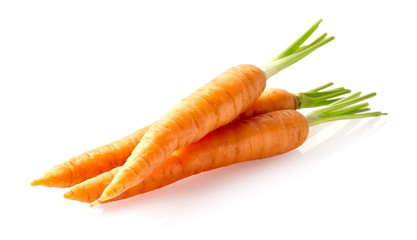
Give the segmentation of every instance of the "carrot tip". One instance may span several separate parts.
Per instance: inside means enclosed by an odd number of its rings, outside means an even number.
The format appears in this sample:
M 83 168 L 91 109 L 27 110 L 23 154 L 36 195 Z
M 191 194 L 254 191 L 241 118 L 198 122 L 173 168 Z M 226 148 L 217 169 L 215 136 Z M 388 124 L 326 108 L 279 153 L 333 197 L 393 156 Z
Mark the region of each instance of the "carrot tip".
M 93 207 L 101 203 L 100 200 L 97 200 L 89 204 L 89 207 Z
M 70 191 L 69 191 L 63 194 L 64 199 L 65 198 L 68 199 L 73 200 L 73 199 L 72 195 Z
M 37 186 L 42 185 L 42 179 L 35 179 L 37 180 L 33 180 L 30 184 L 32 186 Z

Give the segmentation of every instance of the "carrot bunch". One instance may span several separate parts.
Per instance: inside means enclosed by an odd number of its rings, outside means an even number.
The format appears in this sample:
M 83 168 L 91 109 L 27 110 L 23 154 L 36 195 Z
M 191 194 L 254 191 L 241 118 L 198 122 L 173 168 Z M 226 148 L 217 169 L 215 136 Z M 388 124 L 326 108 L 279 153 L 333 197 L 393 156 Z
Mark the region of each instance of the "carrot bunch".
M 327 89 L 332 83 L 304 92 L 293 94 L 281 89 L 265 89 L 267 79 L 298 61 L 335 38 L 324 34 L 308 45 L 301 46 L 318 27 L 320 20 L 291 45 L 262 68 L 247 64 L 238 65 L 227 70 L 178 103 L 174 108 L 152 124 L 114 142 L 86 152 L 56 166 L 31 184 L 52 187 L 72 187 L 64 196 L 69 199 L 87 202 L 92 206 L 102 203 L 126 198 L 162 187 L 189 176 L 202 172 L 240 162 L 268 157 L 287 152 L 300 146 L 307 139 L 309 126 L 335 120 L 379 116 L 384 113 L 378 112 L 368 112 L 367 103 L 353 105 L 376 94 L 370 94 L 362 96 L 358 93 L 342 98 L 338 97 L 351 91 L 344 88 Z M 304 116 L 295 110 L 301 108 L 318 107 L 325 106 Z

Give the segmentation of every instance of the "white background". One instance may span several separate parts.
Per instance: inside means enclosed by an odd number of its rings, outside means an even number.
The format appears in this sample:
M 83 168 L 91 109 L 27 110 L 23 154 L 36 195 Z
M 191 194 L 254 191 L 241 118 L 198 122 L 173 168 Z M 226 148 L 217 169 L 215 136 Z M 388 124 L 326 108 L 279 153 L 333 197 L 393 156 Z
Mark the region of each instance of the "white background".
M 235 239 L 243 237 L 255 239 L 417 239 L 417 166 L 415 154 L 416 119 L 415 104 L 417 20 L 413 1 L 236 1 L 144 1 L 15 1 L 0 2 L 0 84 L 1 203 L 2 235 L 12 239 L 30 238 L 35 239 L 150 239 Z M 249 63 L 261 66 L 297 38 L 319 18 L 325 19 L 312 39 L 327 31 L 335 40 L 269 80 L 268 87 L 279 87 L 294 92 L 306 90 L 328 82 L 366 93 L 376 91 L 379 95 L 369 101 L 373 110 L 389 112 L 387 117 L 331 123 L 311 128 L 310 138 L 298 149 L 277 157 L 235 165 L 195 176 L 156 191 L 127 200 L 90 209 L 84 204 L 64 199 L 62 195 L 66 190 L 29 186 L 30 181 L 56 165 L 75 155 L 122 137 L 156 120 L 182 98 L 231 66 L 242 63 Z

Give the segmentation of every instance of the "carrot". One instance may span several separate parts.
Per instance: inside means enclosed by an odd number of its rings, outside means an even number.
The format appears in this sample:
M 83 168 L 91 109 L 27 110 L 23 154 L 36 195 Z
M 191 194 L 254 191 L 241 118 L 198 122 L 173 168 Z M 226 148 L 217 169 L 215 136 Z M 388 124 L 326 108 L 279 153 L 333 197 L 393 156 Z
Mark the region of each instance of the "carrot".
M 323 34 L 315 44 L 297 51 L 302 43 L 307 39 L 318 26 L 320 20 L 300 38 L 285 51 L 285 56 L 269 63 L 262 69 L 250 64 L 242 64 L 231 68 L 215 78 L 181 101 L 170 111 L 152 125 L 135 148 L 132 153 L 107 187 L 100 198 L 90 205 L 93 206 L 110 199 L 116 197 L 131 187 L 136 185 L 142 181 L 150 174 L 170 155 L 175 151 L 202 138 L 208 133 L 228 123 L 234 119 L 250 106 L 260 96 L 264 89 L 268 78 L 303 58 L 319 47 L 331 41 L 334 37 L 326 38 Z
M 143 136 L 150 127 L 149 125 L 121 139 L 88 151 L 71 158 L 63 163 L 55 166 L 39 178 L 31 182 L 31 186 L 36 186 L 41 185 L 49 187 L 58 187 L 63 188 L 72 186 L 97 175 L 110 170 L 115 167 L 123 165 L 124 163 Z
M 265 89 L 261 96 L 244 112 L 239 115 L 234 121 L 251 118 L 251 117 L 265 113 L 279 110 L 290 109 L 297 110 L 295 109 L 311 108 L 326 105 L 338 100 L 336 97 L 350 92 L 350 90 L 342 87 L 333 89 L 332 90 L 322 91 L 324 89 L 334 84 L 331 82 L 326 84 L 310 90 L 308 91 L 293 94 L 286 91 L 282 89 L 272 88 Z
M 307 138 L 309 127 L 325 122 L 337 120 L 379 116 L 384 114 L 379 112 L 360 113 L 369 110 L 366 103 L 351 106 L 357 102 L 375 96 L 374 93 L 362 96 L 358 93 L 334 102 L 327 107 L 310 113 L 305 116 L 294 110 L 282 110 L 259 115 L 246 120 L 236 121 L 211 132 L 200 140 L 176 151 L 139 184 L 129 189 L 117 197 L 107 201 L 120 200 L 160 188 L 187 177 L 206 171 L 236 163 L 273 156 L 287 152 L 300 146 Z M 64 198 L 90 203 L 98 199 L 106 187 L 121 168 L 121 166 L 74 186 L 64 194 Z
M 86 152 L 72 158 L 65 162 L 54 167 L 38 179 L 32 181 L 31 185 L 41 185 L 49 187 L 70 187 L 104 172 L 107 172 L 115 167 L 123 165 L 135 147 L 140 141 L 150 126 L 147 126 L 121 139 Z M 329 83 L 311 90 L 294 94 L 282 89 L 272 88 L 265 89 L 259 98 L 244 112 L 239 115 L 234 121 L 245 119 L 261 114 L 277 110 L 290 109 L 309 108 L 331 103 L 339 96 L 351 91 L 344 88 L 336 88 L 331 90 L 321 91 L 334 83 Z
M 199 141 L 186 146 L 175 152 L 169 157 L 150 175 L 143 181 L 137 185 L 129 189 L 117 197 L 110 200 L 116 200 L 126 198 L 162 187 L 179 180 L 201 172 L 243 161 L 260 158 L 264 158 L 286 152 L 299 146 L 306 139 L 308 132 L 308 127 L 306 119 L 299 113 L 294 110 L 282 110 L 259 115 L 248 120 L 236 121 L 211 132 Z M 119 167 L 88 180 L 71 188 L 68 192 L 64 194 L 65 198 L 86 202 L 92 202 L 99 198 L 103 190 L 121 168 Z M 289 141 L 286 139 L 295 138 L 292 136 L 298 136 L 296 141 Z

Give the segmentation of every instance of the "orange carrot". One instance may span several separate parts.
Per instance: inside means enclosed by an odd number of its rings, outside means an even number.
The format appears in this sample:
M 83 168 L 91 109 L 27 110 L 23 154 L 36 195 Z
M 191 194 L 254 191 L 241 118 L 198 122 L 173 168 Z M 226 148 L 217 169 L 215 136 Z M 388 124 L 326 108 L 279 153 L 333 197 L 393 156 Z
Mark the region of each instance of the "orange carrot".
M 55 166 L 38 179 L 32 181 L 30 185 L 34 186 L 41 185 L 49 187 L 58 187 L 63 188 L 72 186 L 104 172 L 111 170 L 115 167 L 123 165 L 137 144 L 150 127 L 149 125 L 123 138 L 108 144 L 86 152 L 71 158 L 63 163 Z
M 313 89 L 307 91 L 294 94 L 290 93 L 285 90 L 276 88 L 269 88 L 265 89 L 261 96 L 244 112 L 239 115 L 234 121 L 251 118 L 251 117 L 265 113 L 279 110 L 290 109 L 296 110 L 297 109 L 318 107 L 319 106 L 327 105 L 337 100 L 339 96 L 350 92 L 350 90 L 342 87 L 333 89 L 332 90 L 322 91 L 324 89 L 334 84 L 331 82 Z
M 293 109 L 293 110 L 298 109 L 298 101 L 296 95 L 292 94 L 287 91 L 282 89 L 272 88 L 267 88 L 255 102 L 244 112 L 234 119 L 234 121 L 237 121 L 250 118 L 261 114 L 271 112 L 276 110 Z
M 158 167 L 169 156 L 175 151 L 202 138 L 208 133 L 232 121 L 250 106 L 261 94 L 265 87 L 267 79 L 306 56 L 319 47 L 334 39 L 321 36 L 320 40 L 309 46 L 300 47 L 299 41 L 304 42 L 318 26 L 321 20 L 316 24 L 299 39 L 295 48 L 292 44 L 284 57 L 270 62 L 262 69 L 249 64 L 242 64 L 231 68 L 215 78 L 187 97 L 182 100 L 170 111 L 152 125 L 121 168 L 99 198 L 90 205 L 93 206 L 118 196 L 131 187 L 136 185 L 142 181 Z
M 109 201 L 124 199 L 162 187 L 187 177 L 206 171 L 236 163 L 273 156 L 287 152 L 298 147 L 306 140 L 310 126 L 330 121 L 379 116 L 384 114 L 380 112 L 361 113 L 369 110 L 366 103 L 352 105 L 358 102 L 374 96 L 374 93 L 362 96 L 358 93 L 336 101 L 326 107 L 310 113 L 305 116 L 293 110 L 282 110 L 259 115 L 246 120 L 236 121 L 211 132 L 197 142 L 188 145 L 181 149 L 176 151 L 169 157 L 142 182 Z M 66 198 L 89 203 L 99 198 L 101 194 L 121 168 L 119 167 L 74 186 L 65 193 Z
M 140 183 L 124 192 L 116 198 L 111 199 L 111 201 L 127 198 L 135 195 L 153 190 L 198 173 L 240 162 L 268 157 L 289 151 L 301 145 L 307 137 L 308 133 L 308 125 L 306 120 L 303 115 L 294 110 L 281 110 L 260 115 L 247 120 L 233 122 L 210 133 L 197 142 L 190 144 L 175 152 L 160 166 Z M 74 186 L 70 190 L 63 195 L 67 198 L 84 202 L 91 202 L 97 200 L 105 188 L 121 168 L 119 167 Z
M 49 187 L 70 187 L 104 172 L 106 172 L 118 166 L 122 166 L 135 147 L 140 141 L 150 126 L 147 126 L 121 139 L 74 157 L 67 161 L 54 167 L 42 176 L 31 183 L 33 185 L 41 185 Z M 233 121 L 245 119 L 261 114 L 278 110 L 289 109 L 308 108 L 330 103 L 338 99 L 333 98 L 349 92 L 349 90 L 342 88 L 338 88 L 325 91 L 320 91 L 334 84 L 329 83 L 317 88 L 304 92 L 294 94 L 282 89 L 272 88 L 266 89 L 256 101 L 244 112 Z

